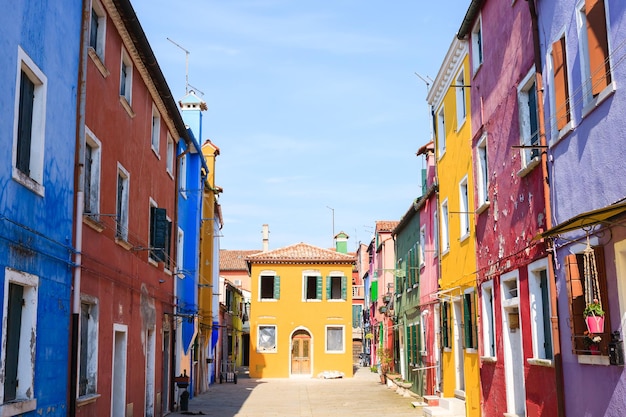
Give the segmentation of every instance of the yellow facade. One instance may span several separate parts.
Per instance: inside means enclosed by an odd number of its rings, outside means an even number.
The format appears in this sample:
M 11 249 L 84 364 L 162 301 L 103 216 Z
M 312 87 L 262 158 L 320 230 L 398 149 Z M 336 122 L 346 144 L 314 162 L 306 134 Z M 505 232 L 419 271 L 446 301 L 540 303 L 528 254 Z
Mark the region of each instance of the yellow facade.
M 444 345 L 441 363 L 442 371 L 442 389 L 444 397 L 458 397 L 462 391 L 466 397 L 466 416 L 480 416 L 480 396 L 477 319 L 477 290 L 475 280 L 476 256 L 473 167 L 469 86 L 472 78 L 466 41 L 454 39 L 429 95 L 429 102 L 433 107 L 435 118 L 435 143 L 437 160 L 439 237 L 440 287 L 440 312 Z
M 340 374 L 345 377 L 353 377 L 352 334 L 352 298 L 351 279 L 354 256 L 299 243 L 285 248 L 249 256 L 248 260 L 250 267 L 252 294 L 250 314 L 250 373 L 251 377 L 280 378 L 302 376 L 316 377 L 321 374 L 331 376 Z

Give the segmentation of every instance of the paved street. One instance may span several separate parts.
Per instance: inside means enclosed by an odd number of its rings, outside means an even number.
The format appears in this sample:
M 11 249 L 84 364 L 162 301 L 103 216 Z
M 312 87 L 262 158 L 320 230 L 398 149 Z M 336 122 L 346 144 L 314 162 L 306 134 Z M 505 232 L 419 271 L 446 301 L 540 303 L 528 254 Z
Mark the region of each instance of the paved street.
M 237 384 L 227 383 L 212 385 L 207 393 L 193 398 L 189 401 L 188 411 L 173 412 L 170 416 L 189 415 L 204 415 L 226 417 L 284 417 L 358 416 L 366 417 L 373 416 L 392 416 L 397 417 L 422 415 L 420 411 L 410 404 L 417 399 L 403 397 L 381 384 L 378 375 L 371 372 L 369 368 L 359 368 L 353 378 L 337 379 L 320 379 L 316 378 L 298 379 L 253 379 L 240 374 Z

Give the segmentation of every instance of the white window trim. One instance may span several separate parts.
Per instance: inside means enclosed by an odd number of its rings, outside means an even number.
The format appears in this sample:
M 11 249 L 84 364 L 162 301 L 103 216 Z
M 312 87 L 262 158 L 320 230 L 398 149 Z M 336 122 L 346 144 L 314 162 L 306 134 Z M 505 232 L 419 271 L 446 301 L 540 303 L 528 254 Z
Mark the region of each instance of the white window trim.
M 92 149 L 92 168 L 90 180 L 90 198 L 91 196 L 90 206 L 94 208 L 96 212 L 89 213 L 92 218 L 97 221 L 99 220 L 100 206 L 100 195 L 101 173 L 101 155 L 102 147 L 101 142 L 91 130 L 85 125 L 85 138 L 86 142 Z
M 477 179 L 476 188 L 478 192 L 478 206 L 476 209 L 476 213 L 482 213 L 490 204 L 488 193 L 489 184 L 488 159 L 487 139 L 488 135 L 485 131 L 478 141 L 476 147 L 476 155 L 477 161 L 476 165 L 477 169 L 476 173 Z M 482 152 L 481 150 L 484 150 L 484 159 Z
M 160 139 L 161 123 L 161 119 L 160 114 L 154 102 L 152 107 L 151 130 L 151 134 L 150 139 L 152 151 L 154 152 L 158 159 L 160 159 Z M 156 134 L 155 131 L 155 124 L 156 126 Z
M 469 191 L 468 177 L 466 174 L 459 183 L 459 209 L 460 241 L 463 241 L 469 237 L 470 233 L 470 229 L 469 200 L 470 196 Z M 465 190 L 465 193 L 462 191 Z
M 323 284 L 323 279 L 322 275 L 319 270 L 305 270 L 302 274 L 302 302 L 321 302 L 323 298 L 324 287 Z M 322 278 L 322 287 L 320 297 L 319 299 L 315 298 L 307 298 L 307 283 L 308 277 Z
M 256 352 L 265 354 L 266 353 L 277 353 L 278 349 L 278 326 L 274 324 L 258 324 L 257 329 Z M 274 327 L 274 348 L 269 348 L 265 349 L 260 347 L 259 338 L 261 334 L 260 329 L 263 327 Z
M 325 353 L 330 354 L 341 354 L 345 353 L 346 345 L 346 329 L 345 325 L 325 325 L 325 343 L 324 345 Z M 342 346 L 341 350 L 328 350 L 328 332 L 330 328 L 341 328 L 342 341 Z
M 96 46 L 94 50 L 90 45 L 89 52 L 90 56 L 104 77 L 108 77 L 109 73 L 104 64 L 105 60 L 106 28 L 107 16 L 105 11 L 99 0 L 92 0 L 91 6 L 98 18 L 98 30 Z M 91 18 L 90 20 L 90 26 L 91 24 Z
M 532 135 L 530 135 L 530 115 L 525 111 L 528 107 L 528 92 L 532 86 L 536 81 L 536 74 L 534 66 L 533 67 L 519 84 L 517 88 L 518 103 L 519 113 L 520 145 L 530 145 Z M 540 157 L 531 158 L 532 149 L 526 148 L 520 149 L 521 161 L 521 169 L 518 173 L 518 176 L 524 176 L 540 163 Z M 536 97 L 537 101 L 540 98 Z
M 167 134 L 166 165 L 166 170 L 172 179 L 173 178 L 174 160 L 175 148 L 175 144 L 168 130 Z
M 449 223 L 449 210 L 448 199 L 446 198 L 441 204 L 441 213 L 442 213 L 440 221 L 441 223 L 441 253 L 446 254 L 450 249 Z
M 348 301 L 348 288 L 346 288 L 346 299 L 343 299 L 343 297 L 341 297 L 341 289 L 343 278 L 345 278 L 346 276 L 341 272 L 332 272 L 328 274 L 328 278 L 329 282 L 325 284 L 331 286 L 331 297 L 326 300 L 328 302 L 344 302 Z M 339 278 L 340 286 L 340 297 L 338 298 L 332 298 L 332 282 L 333 278 Z M 348 285 L 347 278 L 346 279 L 346 281 Z
M 118 161 L 117 168 L 117 176 L 121 175 L 125 180 L 126 186 L 124 189 L 122 196 L 122 211 L 120 214 L 120 221 L 122 228 L 122 235 L 117 237 L 122 240 L 127 242 L 129 234 L 129 225 L 130 203 L 129 199 L 130 191 L 130 174 Z M 117 188 L 116 190 L 116 208 L 117 206 Z M 116 186 L 117 184 L 117 177 L 116 179 Z
M 101 394 L 97 394 L 98 380 L 98 355 L 99 311 L 98 298 L 85 294 L 81 294 L 81 303 L 85 303 L 91 305 L 89 322 L 93 324 L 88 328 L 89 334 L 90 348 L 88 353 L 87 364 L 87 373 L 94 381 L 94 393 L 86 394 L 82 396 L 79 395 L 79 388 L 77 385 L 76 397 L 81 403 L 95 397 L 99 397 Z M 80 348 L 78 354 L 78 362 L 80 365 Z
M 548 79 L 548 86 L 550 113 L 551 114 L 549 127 L 550 131 L 550 145 L 554 145 L 574 129 L 575 125 L 574 120 L 574 112 L 571 87 L 571 76 L 569 62 L 565 61 L 566 76 L 568 81 L 568 89 L 567 94 L 570 105 L 570 120 L 559 132 L 557 125 L 556 98 L 554 72 L 553 49 L 551 43 L 547 51 L 545 60 Z M 566 59 L 568 57 L 567 44 L 567 35 L 564 27 L 555 39 L 559 40 L 565 36 Z
M 178 171 L 179 179 L 179 189 L 181 196 L 185 199 L 187 199 L 187 194 L 186 190 L 187 186 L 187 154 L 181 154 L 179 161 L 179 173 Z
M 472 66 L 473 74 L 476 74 L 481 67 L 484 61 L 484 40 L 482 28 L 482 17 L 483 16 L 479 15 L 476 23 L 472 29 L 471 35 L 472 45 Z M 480 44 L 478 40 L 476 36 L 480 32 Z
M 445 110 L 445 106 L 442 106 L 437 114 L 437 145 L 439 156 L 438 154 L 438 159 L 441 159 L 445 155 L 446 149 L 446 143 Z
M 24 306 L 22 310 L 20 349 L 21 355 L 18 365 L 18 378 L 20 382 L 16 395 L 16 400 L 4 405 L 4 390 L 0 390 L 0 414 L 4 416 L 20 415 L 25 412 L 36 410 L 37 401 L 34 395 L 34 370 L 36 366 L 34 359 L 26 352 L 34 352 L 36 348 L 36 339 L 31 341 L 31 335 L 37 335 L 37 318 L 39 277 L 28 273 L 5 267 L 4 274 L 5 278 L 3 287 L 4 295 L 8 294 L 10 282 L 24 287 Z M 0 374 L 5 375 L 6 349 L 2 349 L 0 356 Z M 2 346 L 6 346 L 7 325 L 4 321 L 2 335 Z M 8 300 L 6 295 L 3 299 L 3 317 L 7 317 Z
M 123 47 L 121 51 L 120 70 L 120 90 L 123 82 L 125 85 L 125 94 L 123 95 L 120 94 L 120 101 L 125 109 L 131 117 L 135 117 L 135 113 L 132 109 L 132 100 L 133 78 L 133 64 L 131 59 L 129 55 Z M 122 81 L 122 67 L 125 65 L 128 69 L 126 74 L 126 78 Z
M 534 359 L 539 359 L 551 361 L 550 359 L 543 357 L 539 354 L 539 346 L 543 345 L 548 336 L 552 341 L 552 335 L 547 335 L 543 334 L 543 322 L 539 322 L 538 311 L 542 306 L 540 282 L 540 272 L 545 271 L 547 275 L 549 265 L 548 260 L 545 258 L 536 261 L 528 265 L 529 299 L 531 321 L 532 346 Z M 548 305 L 548 312 L 541 311 L 541 317 L 545 319 L 551 317 L 550 305 Z M 548 297 L 550 294 L 550 289 L 547 287 Z
M 476 314 L 472 315 L 470 310 L 470 315 L 472 322 L 472 326 L 470 326 L 470 329 L 473 333 L 473 328 L 478 327 L 477 324 L 478 317 L 477 316 L 477 306 L 474 304 L 476 303 L 475 288 L 473 287 L 464 290 L 464 295 L 470 294 L 472 303 Z M 474 340 L 475 347 L 469 347 L 465 346 L 464 351 L 467 353 L 477 353 L 478 348 L 479 344 L 478 338 L 481 337 L 476 334 L 476 340 Z M 466 324 L 463 317 L 462 335 L 463 339 L 463 343 L 465 343 L 465 329 Z M 466 309 L 465 308 L 465 300 L 462 301 L 462 310 Z M 464 310 L 462 313 L 464 317 Z
M 47 98 L 47 78 L 35 63 L 20 46 L 18 46 L 17 57 L 17 71 L 15 87 L 14 119 L 13 128 L 12 171 L 13 179 L 42 197 L 45 193 L 44 178 L 44 163 L 45 133 Z M 35 84 L 31 136 L 31 150 L 29 168 L 31 173 L 27 175 L 17 168 L 17 156 L 21 76 L 22 70 L 26 73 L 29 79 Z
M 480 327 L 481 329 L 482 343 L 484 348 L 483 351 L 483 355 L 480 359 L 491 358 L 495 359 L 497 355 L 497 350 L 495 345 L 496 335 L 492 333 L 492 325 L 495 331 L 495 297 L 493 285 L 493 281 L 483 282 L 481 286 L 481 305 L 482 317 L 483 319 Z M 493 355 L 486 351 L 488 345 L 490 346 L 492 337 L 494 341 L 494 350 Z M 491 295 L 491 304 L 486 303 L 488 295 Z M 485 320 L 489 320 L 488 324 Z
M 276 271 L 270 270 L 264 270 L 259 273 L 258 278 L 258 294 L 257 301 L 262 302 L 276 302 L 279 300 L 275 298 L 261 298 L 262 291 L 261 290 L 262 278 L 265 277 L 274 277 L 275 280 L 277 275 Z
M 426 234 L 426 226 L 425 224 L 420 227 L 420 232 L 419 255 L 419 266 L 422 267 L 425 265 L 425 260 L 426 256 L 425 256 Z
M 465 123 L 467 116 L 467 98 L 465 92 L 465 72 L 464 74 L 465 69 L 463 64 L 455 80 L 457 86 L 455 91 L 456 99 L 457 126 L 457 131 L 460 131 L 462 127 Z
M 147 241 L 151 247 L 151 239 L 150 239 L 152 231 L 152 215 L 151 217 L 152 208 L 158 208 L 157 202 L 151 197 L 149 197 L 148 217 L 148 223 L 147 227 L 148 231 Z M 158 261 L 152 258 L 152 250 L 148 250 L 148 261 L 152 266 L 158 267 Z

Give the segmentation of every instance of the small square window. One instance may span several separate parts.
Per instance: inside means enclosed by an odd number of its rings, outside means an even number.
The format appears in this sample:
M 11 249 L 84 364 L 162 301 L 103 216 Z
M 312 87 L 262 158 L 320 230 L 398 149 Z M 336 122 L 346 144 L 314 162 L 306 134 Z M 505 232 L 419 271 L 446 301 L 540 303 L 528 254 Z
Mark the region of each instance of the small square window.
M 342 353 L 345 351 L 344 342 L 344 326 L 326 326 L 326 353 Z
M 276 326 L 270 325 L 260 325 L 258 329 L 257 352 L 277 352 L 276 335 Z

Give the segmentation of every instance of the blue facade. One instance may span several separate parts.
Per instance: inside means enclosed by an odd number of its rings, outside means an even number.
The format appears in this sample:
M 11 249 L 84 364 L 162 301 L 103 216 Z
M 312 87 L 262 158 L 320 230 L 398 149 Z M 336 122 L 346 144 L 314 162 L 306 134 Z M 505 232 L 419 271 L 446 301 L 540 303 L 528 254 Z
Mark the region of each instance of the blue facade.
M 76 143 L 77 107 L 82 1 L 71 0 L 62 2 L 26 1 L 4 3 L 0 17 L 0 92 L 0 107 L 4 114 L 0 121 L 0 145 L 3 149 L 0 166 L 0 292 L 2 324 L 2 342 L 0 346 L 0 373 L 4 377 L 0 397 L 0 415 L 67 415 L 67 399 L 73 246 L 74 159 Z
M 545 87 L 545 119 L 551 191 L 552 229 L 544 234 L 555 253 L 555 271 L 558 294 L 558 311 L 563 369 L 565 415 L 626 415 L 626 375 L 623 365 L 615 364 L 614 352 L 624 353 L 623 347 L 611 338 L 624 339 L 624 319 L 626 311 L 626 233 L 624 229 L 626 206 L 626 126 L 626 68 L 623 63 L 626 53 L 626 3 L 621 0 L 551 0 L 537 2 L 542 50 L 543 76 Z M 574 283 L 578 272 L 582 279 L 597 277 L 605 316 L 605 327 L 599 343 L 590 343 L 580 308 L 586 305 L 587 284 L 583 283 L 583 290 L 577 291 Z M 588 273 L 578 265 L 588 244 L 595 249 L 597 272 Z M 575 226 L 568 230 L 565 225 L 574 220 Z M 595 54 L 600 54 L 600 64 L 594 63 Z M 593 29 L 587 29 L 590 21 Z
M 179 140 L 177 152 L 180 162 L 184 157 L 184 163 L 179 162 L 179 177 L 186 177 L 179 182 L 178 203 L 178 226 L 183 231 L 184 237 L 182 259 L 182 271 L 184 278 L 177 280 L 177 314 L 183 318 L 181 322 L 181 344 L 177 350 L 190 359 L 188 363 L 180 364 L 181 369 L 189 369 L 188 373 L 191 377 L 192 388 L 195 384 L 195 377 L 193 373 L 193 355 L 190 354 L 198 331 L 198 287 L 200 283 L 199 268 L 200 238 L 200 230 L 202 218 L 202 204 L 204 184 L 208 169 L 197 138 L 201 136 L 201 109 L 207 105 L 200 106 L 200 101 L 194 94 L 190 94 L 181 100 L 183 120 L 188 127 L 189 143 Z M 189 388 L 190 394 L 195 390 Z

